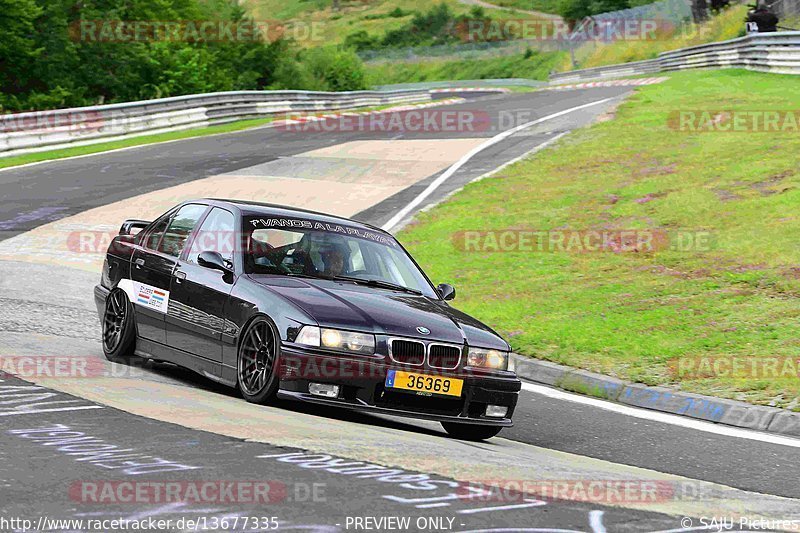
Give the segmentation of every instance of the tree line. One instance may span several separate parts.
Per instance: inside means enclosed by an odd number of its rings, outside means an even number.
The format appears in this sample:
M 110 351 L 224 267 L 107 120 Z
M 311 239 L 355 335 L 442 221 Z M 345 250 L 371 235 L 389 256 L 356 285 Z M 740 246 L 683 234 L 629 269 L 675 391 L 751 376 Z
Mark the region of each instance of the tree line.
M 353 51 L 334 47 L 303 49 L 289 38 L 231 34 L 209 41 L 187 38 L 151 38 L 155 20 L 187 30 L 204 21 L 227 22 L 235 28 L 256 26 L 235 0 L 0 0 L 0 112 L 48 109 L 101 104 L 217 91 L 270 89 L 355 90 L 366 88 L 363 64 Z M 142 25 L 134 21 L 150 21 L 139 35 Z

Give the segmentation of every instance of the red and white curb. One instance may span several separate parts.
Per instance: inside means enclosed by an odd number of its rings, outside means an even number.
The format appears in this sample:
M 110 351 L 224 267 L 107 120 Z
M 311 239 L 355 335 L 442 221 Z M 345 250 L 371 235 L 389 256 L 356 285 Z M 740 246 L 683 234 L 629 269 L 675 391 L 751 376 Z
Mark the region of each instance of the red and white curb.
M 625 79 L 591 82 L 587 82 L 549 87 L 548 90 L 556 90 L 577 89 L 603 87 L 630 86 L 640 86 L 656 84 L 667 80 L 667 77 L 656 77 L 652 78 Z
M 447 88 L 433 89 L 429 92 L 433 94 L 450 93 L 475 92 L 486 92 L 507 93 L 512 92 L 507 88 L 483 87 L 485 88 L 476 87 L 474 88 Z

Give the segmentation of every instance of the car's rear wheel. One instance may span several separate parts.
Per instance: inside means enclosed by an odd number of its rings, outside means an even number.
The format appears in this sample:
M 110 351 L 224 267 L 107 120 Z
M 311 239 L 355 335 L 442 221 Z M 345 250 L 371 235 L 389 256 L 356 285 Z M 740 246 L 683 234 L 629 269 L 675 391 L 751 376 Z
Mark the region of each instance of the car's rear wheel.
M 279 383 L 277 368 L 279 351 L 279 340 L 276 329 L 270 320 L 265 317 L 259 317 L 252 321 L 245 331 L 239 348 L 237 377 L 239 388 L 244 398 L 251 403 L 265 404 L 274 399 Z
M 104 354 L 108 360 L 116 362 L 124 362 L 128 360 L 134 355 L 135 347 L 135 322 L 132 305 L 129 301 L 125 292 L 119 288 L 110 292 L 106 300 L 102 329 L 102 342 Z
M 481 425 L 464 423 L 441 422 L 442 426 L 449 435 L 458 439 L 472 441 L 478 441 L 488 439 L 495 436 L 501 431 L 502 427 Z

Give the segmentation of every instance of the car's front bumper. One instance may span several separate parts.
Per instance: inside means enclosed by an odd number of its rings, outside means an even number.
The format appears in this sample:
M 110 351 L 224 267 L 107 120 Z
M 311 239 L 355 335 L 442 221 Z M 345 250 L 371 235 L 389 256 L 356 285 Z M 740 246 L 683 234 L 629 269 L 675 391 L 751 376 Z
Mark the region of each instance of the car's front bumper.
M 509 427 L 513 425 L 512 418 L 522 384 L 512 372 L 501 375 L 480 374 L 476 375 L 461 371 L 438 371 L 427 368 L 415 368 L 386 362 L 382 357 L 355 357 L 321 354 L 291 347 L 283 346 L 281 357 L 279 397 L 382 414 L 418 418 L 438 421 Z M 464 380 L 461 397 L 449 397 L 437 395 L 422 395 L 385 387 L 386 375 L 389 370 L 400 370 L 456 378 Z M 339 384 L 340 391 L 338 398 L 329 398 L 313 395 L 309 391 L 309 383 Z M 485 417 L 486 405 L 508 406 L 508 412 L 504 418 Z

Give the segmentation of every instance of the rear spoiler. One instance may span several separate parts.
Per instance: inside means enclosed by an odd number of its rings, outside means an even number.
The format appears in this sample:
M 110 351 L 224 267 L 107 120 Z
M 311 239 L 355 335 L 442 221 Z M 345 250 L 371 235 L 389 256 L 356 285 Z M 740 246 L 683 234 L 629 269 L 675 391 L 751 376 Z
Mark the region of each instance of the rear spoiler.
M 149 225 L 151 221 L 147 221 L 135 219 L 130 219 L 125 221 L 124 221 L 120 228 L 119 235 L 129 235 L 133 234 L 133 230 L 138 230 L 140 231 Z

